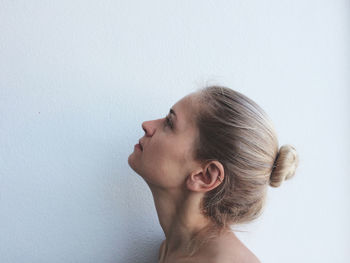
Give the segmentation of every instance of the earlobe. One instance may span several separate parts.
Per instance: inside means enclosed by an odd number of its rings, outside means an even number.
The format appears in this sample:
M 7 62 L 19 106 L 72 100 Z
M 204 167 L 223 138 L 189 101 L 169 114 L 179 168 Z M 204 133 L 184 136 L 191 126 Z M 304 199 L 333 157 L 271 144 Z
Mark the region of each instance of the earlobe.
M 186 182 L 187 188 L 191 190 L 192 191 L 199 191 L 199 178 L 202 177 L 203 177 L 202 172 L 203 171 L 195 171 L 190 174 L 186 180 Z

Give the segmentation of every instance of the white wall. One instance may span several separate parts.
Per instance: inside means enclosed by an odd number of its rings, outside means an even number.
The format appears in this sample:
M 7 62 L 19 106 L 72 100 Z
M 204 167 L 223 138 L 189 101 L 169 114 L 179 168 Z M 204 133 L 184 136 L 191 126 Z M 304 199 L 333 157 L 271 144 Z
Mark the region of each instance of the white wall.
M 127 159 L 135 144 L 144 134 L 140 124 L 144 121 L 165 116 L 171 106 L 184 96 L 205 84 L 221 84 L 244 93 L 263 107 L 273 120 L 278 132 L 280 144 L 291 143 L 298 149 L 301 161 L 295 178 L 276 189 L 270 188 L 265 212 L 257 221 L 242 228 L 249 232 L 237 233 L 242 241 L 264 262 L 348 262 L 350 255 L 350 196 L 349 192 L 350 148 L 350 96 L 349 92 L 350 46 L 349 2 L 337 0 L 205 1 L 67 1 L 2 1 L 0 5 L 0 263 L 57 262 L 145 263 L 156 262 L 159 245 L 164 235 L 159 225 L 151 193 L 144 181 L 128 166 Z

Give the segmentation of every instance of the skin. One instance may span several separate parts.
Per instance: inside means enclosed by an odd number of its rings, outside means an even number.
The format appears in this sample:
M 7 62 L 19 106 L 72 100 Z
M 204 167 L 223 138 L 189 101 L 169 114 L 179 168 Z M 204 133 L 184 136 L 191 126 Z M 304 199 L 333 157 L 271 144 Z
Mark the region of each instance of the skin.
M 204 246 L 192 257 L 188 257 L 185 252 L 187 245 L 194 236 L 205 227 L 213 223 L 200 213 L 200 203 L 205 193 L 218 186 L 224 178 L 224 169 L 221 163 L 217 161 L 212 161 L 202 164 L 194 159 L 194 139 L 198 137 L 198 129 L 195 125 L 192 114 L 199 109 L 197 99 L 198 93 L 192 93 L 179 100 L 172 108 L 177 116 L 171 113 L 167 115 L 173 124 L 173 128 L 168 125 L 166 118 L 162 118 L 143 122 L 142 127 L 145 132 L 145 136 L 141 140 L 143 151 L 136 147 L 128 159 L 128 163 L 133 170 L 143 178 L 150 188 L 152 193 L 160 224 L 164 232 L 166 238 L 161 245 L 159 254 L 164 254 L 161 262 L 200 262 L 241 262 L 249 262 L 254 263 L 259 261 L 249 249 L 245 247 L 229 229 Z

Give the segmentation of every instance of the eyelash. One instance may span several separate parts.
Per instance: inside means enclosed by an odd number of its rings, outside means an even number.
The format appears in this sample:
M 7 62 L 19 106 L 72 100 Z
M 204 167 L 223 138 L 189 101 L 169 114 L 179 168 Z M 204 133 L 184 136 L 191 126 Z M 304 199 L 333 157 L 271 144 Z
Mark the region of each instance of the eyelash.
M 171 129 L 172 127 L 173 129 L 173 124 L 169 118 L 168 117 L 167 115 L 166 118 L 165 126 L 169 125 Z

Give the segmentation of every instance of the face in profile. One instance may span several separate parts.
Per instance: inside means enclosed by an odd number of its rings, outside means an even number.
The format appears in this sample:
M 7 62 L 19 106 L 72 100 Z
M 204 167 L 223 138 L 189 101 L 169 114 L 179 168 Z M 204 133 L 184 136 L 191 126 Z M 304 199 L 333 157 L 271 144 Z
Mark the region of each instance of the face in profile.
M 141 138 L 142 152 L 139 148 L 135 147 L 133 151 L 128 158 L 128 163 L 134 171 L 144 178 L 147 183 L 163 188 L 177 188 L 183 184 L 187 175 L 191 172 L 196 163 L 193 159 L 194 140 L 198 135 L 198 131 L 193 119 L 195 107 L 195 92 L 181 99 L 169 109 L 167 116 L 162 118 L 143 122 L 142 127 L 146 134 Z

